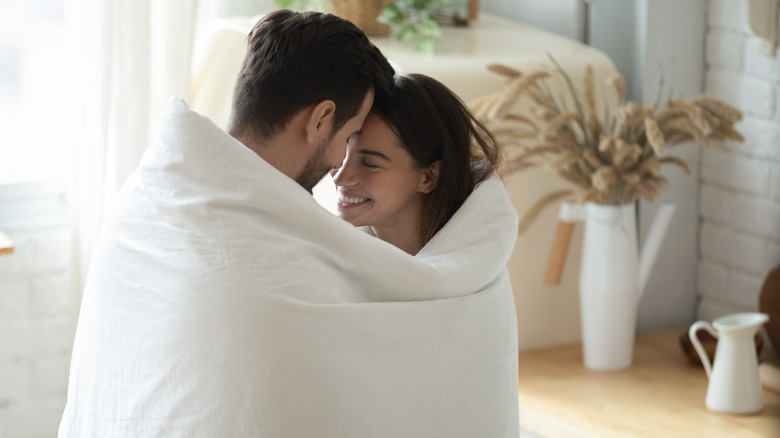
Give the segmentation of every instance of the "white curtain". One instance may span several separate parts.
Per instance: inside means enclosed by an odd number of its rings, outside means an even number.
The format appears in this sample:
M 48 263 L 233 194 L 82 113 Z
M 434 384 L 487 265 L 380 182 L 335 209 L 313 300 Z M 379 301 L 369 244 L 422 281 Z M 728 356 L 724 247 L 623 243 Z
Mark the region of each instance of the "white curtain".
M 70 113 L 63 116 L 72 118 L 72 174 L 68 189 L 73 242 L 72 272 L 74 312 L 79 311 L 81 294 L 90 262 L 94 241 L 115 193 L 137 166 L 142 154 L 155 134 L 159 116 L 168 97 L 173 93 L 187 100 L 190 86 L 190 72 L 199 0 L 68 0 L 66 4 L 72 62 L 69 66 L 72 81 Z

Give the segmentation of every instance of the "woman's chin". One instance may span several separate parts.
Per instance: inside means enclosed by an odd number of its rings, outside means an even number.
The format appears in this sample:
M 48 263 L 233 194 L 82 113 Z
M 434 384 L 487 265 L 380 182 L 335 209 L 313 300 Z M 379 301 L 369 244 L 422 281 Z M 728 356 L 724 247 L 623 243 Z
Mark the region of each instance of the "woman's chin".
M 350 204 L 338 201 L 337 204 L 336 215 L 354 226 L 358 227 L 370 225 L 360 218 L 365 218 L 366 209 L 365 208 L 371 201 L 367 201 L 357 204 Z
M 345 215 L 345 211 L 340 208 L 337 211 L 336 216 L 349 223 L 356 227 L 362 226 L 365 224 L 363 224 L 355 218 L 351 216 L 347 211 Z

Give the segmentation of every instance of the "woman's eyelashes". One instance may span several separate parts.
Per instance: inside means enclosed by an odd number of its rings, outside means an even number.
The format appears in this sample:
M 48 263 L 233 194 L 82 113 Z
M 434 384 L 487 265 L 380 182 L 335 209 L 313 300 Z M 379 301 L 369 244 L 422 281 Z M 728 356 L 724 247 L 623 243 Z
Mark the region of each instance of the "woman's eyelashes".
M 381 152 L 369 149 L 362 149 L 358 151 L 358 156 L 360 159 L 360 164 L 365 168 L 371 170 L 376 170 L 384 168 L 384 165 L 391 162 L 390 158 Z
M 373 169 L 372 170 L 381 168 L 380 167 L 380 166 L 371 162 L 367 160 L 363 160 L 362 163 L 363 166 L 369 169 Z

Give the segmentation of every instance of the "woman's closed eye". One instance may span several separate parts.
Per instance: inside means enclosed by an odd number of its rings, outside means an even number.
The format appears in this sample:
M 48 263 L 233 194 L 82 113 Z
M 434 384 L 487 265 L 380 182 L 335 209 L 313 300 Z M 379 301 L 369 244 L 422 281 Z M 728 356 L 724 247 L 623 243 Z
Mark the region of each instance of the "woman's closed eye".
M 375 169 L 380 169 L 380 166 L 368 160 L 363 160 L 362 165 L 367 168 L 370 169 L 374 170 Z
M 361 158 L 361 165 L 370 170 L 376 170 L 382 168 L 382 164 L 386 162 L 390 162 L 390 158 L 389 158 L 384 154 L 380 152 L 366 149 L 362 149 L 357 152 Z

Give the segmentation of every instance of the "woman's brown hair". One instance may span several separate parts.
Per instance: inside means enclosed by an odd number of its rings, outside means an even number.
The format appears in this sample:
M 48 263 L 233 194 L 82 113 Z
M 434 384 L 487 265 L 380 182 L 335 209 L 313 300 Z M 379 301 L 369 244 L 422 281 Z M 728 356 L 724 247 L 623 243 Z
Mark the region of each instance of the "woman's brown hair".
M 418 166 L 425 169 L 440 159 L 441 163 L 436 187 L 429 193 L 425 194 L 421 214 L 421 237 L 423 244 L 427 243 L 447 222 L 461 206 L 479 182 L 485 179 L 497 169 L 501 160 L 501 152 L 496 140 L 486 127 L 475 118 L 464 103 L 447 87 L 433 78 L 419 74 L 395 76 L 395 84 L 391 99 L 376 102 L 372 110 L 389 125 Z

